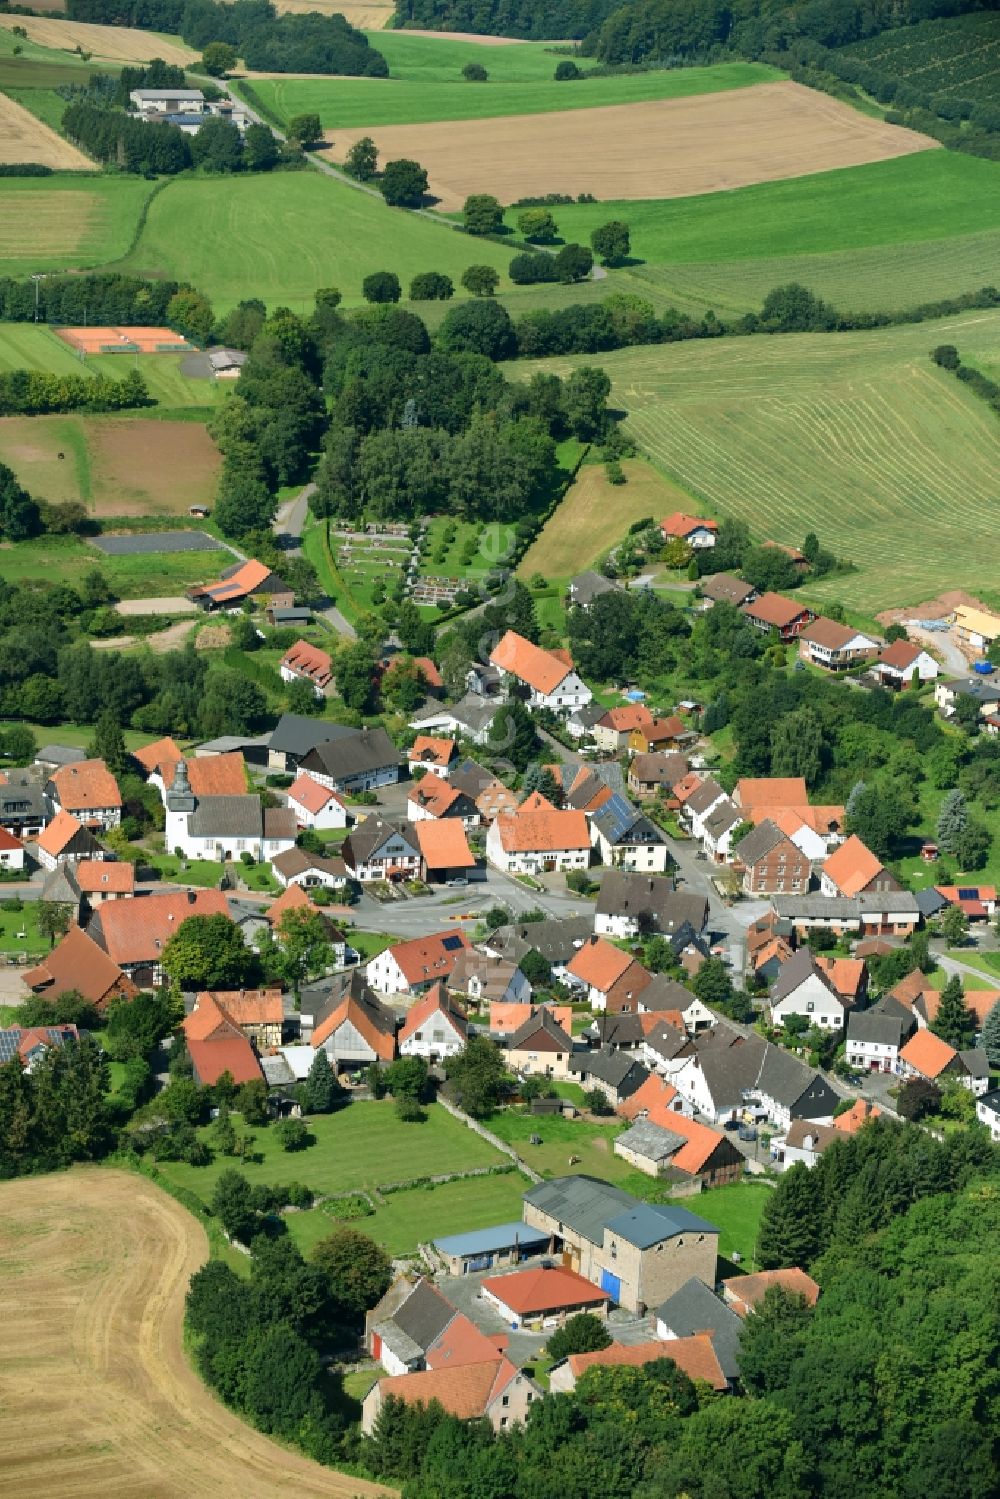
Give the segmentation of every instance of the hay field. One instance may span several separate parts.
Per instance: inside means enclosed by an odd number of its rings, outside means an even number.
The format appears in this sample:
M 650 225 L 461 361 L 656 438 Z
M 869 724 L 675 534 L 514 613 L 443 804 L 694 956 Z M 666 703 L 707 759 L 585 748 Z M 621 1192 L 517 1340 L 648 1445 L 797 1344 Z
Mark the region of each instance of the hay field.
M 78 46 L 98 58 L 124 62 L 144 62 L 159 56 L 166 62 L 184 65 L 201 56 L 178 39 L 167 39 L 157 33 L 129 28 L 65 20 L 56 18 L 9 14 L 0 16 L 0 25 L 9 29 L 16 25 L 24 27 L 31 41 L 48 48 L 73 52 Z
M 503 202 L 557 191 L 575 195 L 589 191 L 599 198 L 664 199 L 722 192 L 744 186 L 879 161 L 934 148 L 937 142 L 862 114 L 833 99 L 787 80 L 721 93 L 557 114 L 435 124 L 335 131 L 335 153 L 341 160 L 357 138 L 371 133 L 384 160 L 406 155 L 420 161 L 428 172 L 430 189 L 445 210 L 458 210 L 468 194 L 488 189 Z
M 0 274 L 21 276 L 37 272 L 52 272 L 88 267 L 116 260 L 127 252 L 141 207 L 156 185 L 143 179 L 93 176 L 85 179 L 53 178 L 45 180 L 25 178 L 0 178 Z
M 29 491 L 52 502 L 79 501 L 95 516 L 162 516 L 186 514 L 190 505 L 208 501 L 213 495 L 221 459 L 204 426 L 196 421 L 157 420 L 139 416 L 86 416 L 75 413 L 65 415 L 0 418 L 0 460 L 10 467 Z
M 926 599 L 943 588 L 995 586 L 995 556 L 1000 542 L 1000 424 L 988 406 L 931 363 L 928 352 L 939 343 L 954 343 L 972 365 L 1000 357 L 1000 312 L 972 312 L 937 322 L 859 333 L 729 339 L 602 353 L 599 361 L 613 380 L 612 403 L 628 411 L 627 425 L 648 455 L 710 513 L 745 519 L 756 535 L 796 545 L 811 528 L 831 550 L 856 562 L 857 573 L 819 583 L 810 593 L 867 612 Z M 526 379 L 538 367 L 562 372 L 591 358 L 510 365 L 510 372 Z
M 348 0 L 344 4 L 334 0 L 272 0 L 278 13 L 314 12 L 326 15 L 340 14 L 353 26 L 361 30 L 377 32 L 386 26 L 395 9 L 393 3 L 381 3 L 377 0 L 367 3 L 362 0 Z
M 621 462 L 628 482 L 621 487 L 609 484 L 602 463 L 582 465 L 573 484 L 518 567 L 518 573 L 526 579 L 539 572 L 552 581 L 563 580 L 595 565 L 607 550 L 620 541 L 631 524 L 648 516 L 658 519 L 677 510 L 688 510 L 692 498 L 649 464 L 638 458 Z
M 43 1496 L 47 1499 L 213 1499 L 238 1494 L 244 1499 L 274 1499 L 291 1494 L 345 1499 L 391 1492 L 327 1469 L 260 1435 L 224 1408 L 201 1382 L 182 1351 L 183 1303 L 190 1276 L 207 1260 L 208 1240 L 196 1219 L 152 1183 L 131 1173 L 78 1168 L 71 1172 L 0 1184 L 0 1263 L 8 1293 L 0 1355 L 0 1497 Z
M 22 163 L 34 163 L 60 170 L 96 170 L 94 163 L 67 140 L 63 139 L 26 109 L 4 94 L 0 94 L 0 162 L 5 164 Z

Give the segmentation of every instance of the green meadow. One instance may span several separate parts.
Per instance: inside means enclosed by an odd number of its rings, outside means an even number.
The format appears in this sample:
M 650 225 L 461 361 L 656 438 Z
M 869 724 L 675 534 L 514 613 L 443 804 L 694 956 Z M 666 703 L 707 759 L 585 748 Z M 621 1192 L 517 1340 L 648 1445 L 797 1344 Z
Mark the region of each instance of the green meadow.
M 129 250 L 143 205 L 156 190 L 156 184 L 141 178 L 75 174 L 56 174 L 47 178 L 0 178 L 0 275 L 24 276 L 38 272 L 48 274 L 107 265 L 120 259 Z

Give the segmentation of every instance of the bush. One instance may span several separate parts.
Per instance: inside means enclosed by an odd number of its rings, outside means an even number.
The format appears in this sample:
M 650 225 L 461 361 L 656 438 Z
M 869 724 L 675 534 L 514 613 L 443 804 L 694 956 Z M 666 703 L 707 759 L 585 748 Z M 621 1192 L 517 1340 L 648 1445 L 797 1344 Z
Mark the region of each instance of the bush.
M 299 1151 L 305 1148 L 311 1140 L 305 1123 L 299 1118 L 287 1118 L 277 1123 L 274 1128 L 274 1133 L 280 1142 L 282 1150 L 289 1152 Z
M 558 276 L 555 257 L 543 252 L 532 253 L 528 252 L 513 256 L 508 269 L 510 280 L 519 286 L 558 281 Z
M 475 264 L 468 266 L 461 276 L 461 283 L 463 287 L 477 297 L 492 297 L 500 279 L 499 274 L 492 266 Z
M 462 77 L 469 81 L 488 81 L 488 73 L 485 67 L 481 64 L 474 62 L 467 62 L 462 69 Z
M 602 1319 L 591 1313 L 581 1313 L 569 1318 L 547 1341 L 547 1352 L 552 1359 L 559 1360 L 572 1354 L 598 1351 L 610 1346 L 612 1340 Z
M 584 76 L 579 67 L 572 60 L 564 59 L 558 63 L 553 76 L 555 81 L 572 81 L 580 79 Z
M 442 273 L 432 271 L 417 274 L 412 278 L 409 289 L 409 300 L 414 301 L 450 300 L 454 293 L 454 284 L 450 277 Z
M 400 300 L 401 290 L 399 279 L 394 273 L 387 271 L 379 271 L 365 277 L 362 286 L 363 294 L 367 302 L 374 304 L 383 304 L 396 303 Z

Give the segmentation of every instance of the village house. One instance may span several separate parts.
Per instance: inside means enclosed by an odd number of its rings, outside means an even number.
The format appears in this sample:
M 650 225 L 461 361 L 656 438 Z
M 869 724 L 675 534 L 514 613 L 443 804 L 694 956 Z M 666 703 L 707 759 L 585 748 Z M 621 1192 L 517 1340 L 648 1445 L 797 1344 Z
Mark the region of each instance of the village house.
M 434 820 L 422 820 L 413 824 L 416 840 L 422 857 L 425 876 L 430 882 L 467 883 L 470 877 L 475 877 L 479 867 L 476 857 L 471 851 L 463 821 L 458 817 L 446 817 Z
M 397 1036 L 398 1049 L 401 1056 L 418 1056 L 436 1064 L 446 1057 L 456 1055 L 464 1049 L 468 1034 L 468 1024 L 464 1009 L 449 993 L 444 983 L 435 984 L 411 1007 Z
M 24 1072 L 30 1075 L 40 1066 L 49 1052 L 70 1042 L 78 1043 L 80 1036 L 76 1024 L 59 1023 L 51 1026 L 37 1026 L 29 1027 L 13 1026 L 0 1029 L 0 1068 L 18 1058 Z
M 915 1018 L 907 1019 L 875 1008 L 869 1011 L 850 1013 L 847 1022 L 846 1058 L 849 1066 L 863 1072 L 890 1074 L 896 1073 L 900 1050 L 905 1041 L 916 1027 Z
M 459 954 L 471 945 L 463 931 L 450 929 L 394 944 L 370 960 L 365 970 L 367 981 L 378 993 L 420 995 L 439 981 L 448 979 Z
M 141 988 L 155 987 L 163 982 L 162 954 L 171 937 L 188 918 L 195 916 L 230 916 L 224 892 L 208 889 L 172 893 L 147 895 L 139 899 L 103 903 L 94 914 L 88 928 L 88 934 L 118 967 Z
M 645 1203 L 610 1183 L 579 1175 L 546 1180 L 531 1187 L 524 1195 L 523 1213 L 526 1224 L 548 1232 L 550 1253 L 563 1256 L 563 1264 L 607 1293 L 610 1300 L 642 1316 L 694 1276 L 711 1287 L 716 1281 L 719 1231 L 713 1224 L 677 1205 Z
M 1000 617 L 988 611 L 965 604 L 956 606 L 954 613 L 955 630 L 959 641 L 976 653 L 985 654 L 989 648 L 1000 636 Z
M 419 878 L 422 866 L 422 856 L 413 827 L 408 823 L 399 824 L 387 822 L 376 816 L 369 816 L 362 822 L 354 826 L 341 846 L 341 856 L 350 875 L 360 882 Z
M 988 672 L 974 672 L 967 676 L 955 677 L 937 681 L 934 691 L 935 702 L 942 716 L 946 719 L 953 718 L 958 698 L 968 698 L 978 704 L 981 716 L 987 718 L 995 717 L 1000 709 L 1000 671 L 994 669 Z
M 544 871 L 586 869 L 590 861 L 590 834 L 585 813 L 572 809 L 558 810 L 545 798 L 536 792 L 527 797 L 515 814 L 498 816 L 489 829 L 486 846 L 487 858 L 496 867 L 507 873 L 537 874 Z
M 669 801 L 673 786 L 689 772 L 688 762 L 683 755 L 676 753 L 646 753 L 638 752 L 632 755 L 627 768 L 626 783 L 628 791 L 641 799 L 662 795 Z
M 843 840 L 844 807 L 835 805 L 825 806 L 802 805 L 793 807 L 773 806 L 740 807 L 745 820 L 756 826 L 765 821 L 769 821 L 792 842 L 811 864 L 821 864 Z
M 530 1004 L 532 994 L 532 986 L 516 963 L 504 958 L 492 957 L 487 953 L 471 948 L 462 951 L 457 958 L 447 981 L 450 991 L 467 997 L 475 1009 L 495 1002 L 517 1006 Z
M 126 899 L 135 895 L 136 869 L 134 864 L 103 859 L 79 860 L 72 868 L 72 876 L 77 889 L 89 908 L 93 910 L 106 901 Z
M 0 785 L 0 827 L 13 835 L 23 839 L 37 837 L 52 817 L 52 810 L 45 793 L 43 780 L 35 773 L 12 771 L 5 772 L 5 778 Z
M 677 891 L 672 879 L 615 868 L 606 871 L 602 878 L 595 909 L 594 928 L 596 934 L 620 939 L 655 933 L 670 935 L 686 927 L 700 937 L 708 921 L 709 905 L 706 897 Z
M 693 1277 L 656 1309 L 656 1337 L 669 1343 L 689 1342 L 698 1337 L 708 1336 L 726 1381 L 731 1385 L 739 1380 L 742 1321 L 730 1307 L 701 1281 Z M 674 1357 L 673 1347 L 666 1350 L 669 1357 Z
M 639 1013 L 652 1013 L 664 1016 L 676 1014 L 688 1035 L 698 1035 L 711 1028 L 715 1023 L 715 1017 L 712 1012 L 696 995 L 681 984 L 664 974 L 652 975 L 650 983 L 643 989 L 639 997 Z
M 739 1317 L 744 1318 L 762 1302 L 768 1290 L 779 1285 L 788 1295 L 802 1297 L 808 1306 L 815 1306 L 820 1294 L 820 1287 L 808 1274 L 797 1266 L 742 1275 L 722 1280 L 722 1288 L 726 1304 L 730 1306 Z
M 297 827 L 321 830 L 347 828 L 349 816 L 346 804 L 337 792 L 317 781 L 305 772 L 298 775 L 286 794 L 289 808 L 294 812 Z
M 692 1380 L 696 1380 L 720 1393 L 727 1389 L 728 1381 L 709 1336 L 699 1334 L 676 1339 L 667 1346 L 658 1340 L 630 1344 L 614 1343 L 601 1350 L 570 1355 L 553 1366 L 550 1372 L 549 1389 L 556 1393 L 568 1393 L 574 1390 L 579 1379 L 591 1368 L 639 1367 L 663 1359 L 669 1359 Z
M 187 591 L 187 597 L 206 613 L 222 609 L 237 612 L 245 599 L 256 600 L 263 608 L 290 607 L 294 605 L 294 591 L 264 564 L 253 558 L 225 569 L 218 580 L 212 583 L 196 586 Z
M 394 1059 L 396 1052 L 396 1016 L 379 999 L 366 982 L 360 970 L 354 969 L 347 975 L 338 975 L 316 1005 L 303 993 L 301 1019 L 304 1034 L 309 1029 L 308 1040 L 314 1050 L 323 1049 L 334 1069 L 356 1072 L 376 1062 L 387 1064 Z
M 473 760 L 466 759 L 450 772 L 449 778 L 452 784 L 465 793 L 473 800 L 484 823 L 491 824 L 500 814 L 511 815 L 517 811 L 518 802 L 516 794 L 493 774 Z
M 284 653 L 279 666 L 279 675 L 284 682 L 305 681 L 311 686 L 316 697 L 322 700 L 334 691 L 334 681 L 331 656 L 326 652 L 304 640 L 300 639 Z
M 529 690 L 529 705 L 536 708 L 546 708 L 564 717 L 591 702 L 592 693 L 574 670 L 572 661 L 567 652 L 543 650 L 509 629 L 489 656 L 490 662 L 504 677 L 509 676 Z
M 975 884 L 970 881 L 959 886 L 936 886 L 937 893 L 948 903 L 959 907 L 970 923 L 985 921 L 993 917 L 997 904 L 996 886 Z
M 900 1048 L 897 1064 L 897 1074 L 905 1079 L 921 1079 L 943 1085 L 949 1082 L 956 1082 L 978 1097 L 989 1090 L 989 1063 L 985 1052 L 975 1049 L 958 1052 L 929 1029 L 921 1028 Z
M 829 1124 L 839 1097 L 819 1073 L 788 1052 L 754 1034 L 744 1037 L 728 1027 L 720 1026 L 695 1039 L 695 1049 L 672 1079 L 678 1090 L 706 1119 L 719 1123 L 739 1119 L 750 1106 L 779 1126 L 787 1128 L 795 1117 Z
M 742 607 L 741 612 L 754 627 L 766 634 L 786 642 L 796 639 L 801 633 L 816 617 L 815 613 L 804 605 L 773 592 L 767 592 Z
M 904 639 L 897 639 L 882 649 L 870 669 L 884 686 L 897 690 L 937 678 L 939 671 L 938 664 L 925 648 L 918 644 Z
M 0 826 L 0 871 L 15 872 L 24 870 L 25 854 L 24 844 L 19 839 Z
M 770 1148 L 771 1165 L 775 1169 L 783 1172 L 799 1162 L 812 1170 L 826 1149 L 843 1137 L 831 1126 L 798 1119 L 793 1121 L 783 1133 L 772 1138 Z
M 867 996 L 868 984 L 868 969 L 863 959 L 836 957 L 819 953 L 815 957 L 817 966 L 847 1008 L 862 1004 Z
M 398 783 L 400 776 L 400 755 L 385 730 L 379 727 L 350 731 L 344 735 L 319 744 L 302 757 L 300 767 L 321 784 L 341 793 L 354 793 L 374 790 L 386 785 Z
M 106 830 L 120 825 L 122 805 L 121 796 L 117 781 L 103 760 L 91 759 L 64 766 L 53 772 L 45 789 L 56 810 L 71 813 L 88 828 Z
M 481 821 L 480 813 L 473 800 L 464 792 L 447 780 L 431 771 L 415 782 L 408 795 L 407 814 L 411 822 L 415 824 L 424 819 L 456 819 L 467 829 L 477 827 Z
M 627 748 L 630 734 L 633 730 L 653 722 L 653 713 L 642 704 L 627 704 L 607 710 L 594 724 L 591 732 L 594 742 L 599 750 L 616 753 Z
M 59 811 L 38 836 L 37 845 L 38 861 L 43 868 L 50 870 L 81 859 L 101 858 L 103 851 L 94 833 L 73 814 L 65 811 Z
M 271 859 L 271 866 L 277 882 L 286 889 L 297 885 L 307 889 L 321 888 L 346 894 L 349 878 L 344 860 L 337 856 L 324 856 L 315 854 L 294 845 Z
M 296 773 L 303 759 L 320 745 L 334 740 L 353 736 L 357 731 L 347 726 L 308 716 L 284 713 L 267 740 L 267 765 L 269 770 Z
M 178 766 L 183 764 L 190 788 L 195 797 L 220 796 L 240 796 L 248 793 L 249 788 L 244 757 L 238 750 L 225 753 L 197 756 L 189 760 L 179 753 L 172 756 L 165 752 L 155 765 L 148 778 L 150 784 L 158 790 L 165 807 L 167 794 L 174 781 Z
M 769 1001 L 772 1024 L 783 1026 L 792 1015 L 802 1016 L 811 1024 L 830 1031 L 842 1029 L 845 1018 L 845 1005 L 828 976 L 819 965 L 808 947 L 802 947 L 783 965 L 772 988 Z
M 823 865 L 820 876 L 822 894 L 830 897 L 841 896 L 852 897 L 887 891 L 900 891 L 899 883 L 891 873 L 885 869 L 881 862 L 856 835 L 852 835 L 831 854 Z
M 880 935 L 903 937 L 910 935 L 921 923 L 921 911 L 915 896 L 908 891 L 874 891 L 851 897 L 829 897 L 818 893 L 799 895 L 776 895 L 771 898 L 773 911 L 782 919 L 790 923 L 799 938 L 807 938 L 810 932 L 819 927 L 832 929 L 837 935 L 857 934 L 861 936 Z
M 651 1080 L 669 1087 L 673 1095 L 669 1108 L 694 1113 L 693 1106 L 676 1091 L 674 1080 L 686 1063 L 688 1057 L 694 1054 L 694 1044 L 684 1027 L 681 1015 L 677 1012 L 661 1014 L 644 1014 L 639 1017 L 641 1022 L 653 1021 L 652 1027 L 645 1032 L 639 1051 L 640 1058 L 651 1071 Z M 630 1106 L 636 1099 L 628 1101 Z
M 702 826 L 702 841 L 704 851 L 715 864 L 728 863 L 732 859 L 733 839 L 744 819 L 741 811 L 730 798 L 726 797 L 716 805 L 704 820 Z
M 498 928 L 483 939 L 481 946 L 487 954 L 520 963 L 528 951 L 538 952 L 550 966 L 552 977 L 558 981 L 566 982 L 568 967 L 578 950 L 593 935 L 593 918 L 589 915 L 577 917 L 547 919 L 543 921 L 515 923 Z
M 290 883 L 276 900 L 268 907 L 255 907 L 264 924 L 264 930 L 268 930 L 280 943 L 284 916 L 290 911 L 302 910 L 320 916 L 326 938 L 331 948 L 331 958 L 334 969 L 346 967 L 347 949 L 346 938 L 343 931 L 335 925 L 326 909 L 316 905 L 302 886 L 296 883 Z M 230 899 L 229 904 L 234 921 L 241 926 L 247 945 L 256 948 L 256 942 L 262 934 L 262 930 L 239 919 L 242 914 L 237 903 Z
M 1000 1142 L 1000 1089 L 992 1089 L 978 1097 L 976 1103 L 976 1110 L 977 1120 L 987 1128 L 994 1143 Z
M 837 671 L 852 669 L 873 659 L 879 653 L 880 641 L 851 627 L 821 616 L 813 620 L 798 636 L 800 659 L 826 670 Z
M 732 574 L 717 573 L 700 580 L 698 587 L 703 597 L 709 600 L 712 604 L 719 603 L 727 604 L 738 609 L 757 598 L 757 590 L 750 584 Z
M 506 1060 L 509 1071 L 525 1075 L 537 1075 L 564 1079 L 570 1075 L 574 1047 L 571 1035 L 561 1026 L 549 1007 L 517 1006 L 529 1011 L 522 1023 L 506 1039 Z
M 643 975 L 646 984 L 651 977 L 631 955 L 599 936 L 593 934 L 584 941 L 566 967 L 566 980 L 573 989 L 583 992 L 592 1009 L 605 1010 L 609 994 L 617 983 L 634 967 Z
M 679 1109 L 667 1115 L 640 1118 L 614 1140 L 614 1153 L 645 1174 L 672 1183 L 679 1193 L 733 1184 L 742 1180 L 745 1168 L 744 1157 L 724 1133 L 688 1117 Z
M 550 767 L 564 789 L 564 808 L 585 812 L 589 816 L 601 808 L 615 793 L 615 788 L 611 783 L 611 775 L 617 775 L 618 767 L 592 767 L 582 766 L 571 776 L 565 775 L 562 767 Z
M 649 722 L 638 725 L 629 733 L 628 746 L 630 754 L 663 753 L 677 748 L 682 745 L 691 743 L 697 736 L 689 730 L 682 719 L 675 715 L 667 717 L 652 717 Z
M 811 877 L 811 864 L 805 854 L 768 818 L 761 822 L 742 838 L 733 850 L 734 861 L 743 867 L 742 884 L 745 893 L 752 896 L 804 891 L 808 890 Z
M 76 991 L 101 1014 L 116 997 L 134 998 L 138 988 L 108 954 L 78 926 L 71 926 L 67 932 L 39 964 L 23 972 L 24 984 L 35 994 L 54 1001 L 66 991 Z
M 878 1106 L 867 1100 L 859 1098 L 854 1103 L 850 1109 L 836 1116 L 833 1122 L 833 1127 L 840 1133 L 844 1135 L 854 1135 L 870 1121 L 882 1116 L 882 1111 Z
M 457 702 L 447 707 L 436 708 L 431 712 L 422 711 L 421 716 L 410 721 L 409 727 L 423 733 L 431 734 L 437 731 L 448 736 L 459 736 L 481 746 L 487 743 L 493 719 L 502 708 L 502 703 L 498 699 L 488 700 L 471 690 Z
M 236 991 L 204 991 L 196 996 L 193 1014 L 202 1006 L 214 1006 L 224 1012 L 227 1019 L 237 1026 L 259 1053 L 276 1048 L 281 1045 L 284 1016 L 284 1006 L 281 988 L 243 989 Z
M 429 656 L 418 656 L 413 658 L 413 664 L 417 667 L 425 689 L 429 696 L 436 696 L 444 690 L 444 682 L 439 669 Z
M 568 592 L 568 602 L 587 612 L 596 598 L 608 592 L 623 592 L 622 585 L 616 581 L 591 570 L 588 570 L 570 580 Z
M 572 1028 L 573 1016 L 572 1006 L 555 1004 L 545 1000 L 542 1005 L 492 1000 L 488 1006 L 488 1030 L 490 1037 L 500 1045 L 505 1046 L 513 1035 L 540 1009 L 544 1009 L 552 1020 L 569 1036 Z
M 447 779 L 458 758 L 457 741 L 452 738 L 438 737 L 425 734 L 418 734 L 407 755 L 408 765 L 411 775 L 417 770 L 431 770 L 439 777 Z
M 197 996 L 194 1009 L 185 1017 L 183 1024 L 186 1046 L 192 1062 L 195 1080 L 203 1087 L 213 1086 L 227 1071 L 236 1085 L 259 1080 L 262 1076 L 258 1055 L 250 1036 L 222 1002 L 222 996 L 205 992 Z M 268 1011 L 266 1006 L 258 1006 L 254 1012 L 261 1021 Z M 264 1022 L 258 1028 L 262 1034 L 273 1033 L 273 1027 Z M 276 1006 L 272 1005 L 272 1012 L 280 1012 L 282 1002 L 278 993 Z M 277 1029 L 280 1044 L 280 1019 Z
M 696 550 L 712 548 L 717 544 L 718 523 L 711 519 L 693 516 L 680 512 L 675 512 L 660 521 L 660 529 L 666 541 L 680 540 Z
M 489 1421 L 496 1432 L 524 1423 L 532 1399 L 541 1398 L 542 1392 L 526 1374 L 515 1367 L 505 1355 L 497 1354 L 491 1359 L 384 1378 L 375 1384 L 363 1401 L 361 1428 L 369 1436 L 374 1428 L 384 1401 L 391 1396 L 407 1404 L 428 1405 L 435 1402 L 457 1419 Z
M 569 1069 L 585 1090 L 598 1089 L 616 1109 L 640 1089 L 649 1076 L 648 1068 L 633 1055 L 609 1048 L 602 1048 L 598 1050 L 577 1053 L 570 1062 Z
M 501 1318 L 515 1331 L 521 1328 L 547 1329 L 562 1325 L 569 1317 L 584 1312 L 603 1317 L 607 1317 L 610 1301 L 608 1294 L 574 1271 L 564 1268 L 532 1267 L 485 1279 L 481 1284 L 480 1295 L 495 1306 Z
M 622 796 L 614 794 L 590 816 L 592 845 L 601 863 L 617 868 L 644 873 L 663 873 L 672 862 L 664 835 L 648 816 L 634 807 Z
M 590 741 L 592 737 L 592 731 L 595 724 L 603 715 L 605 710 L 601 704 L 593 702 L 574 711 L 565 721 L 565 726 L 567 731 L 573 739 Z
M 516 1265 L 544 1250 L 548 1242 L 548 1235 L 542 1231 L 529 1228 L 522 1219 L 481 1229 L 434 1239 L 432 1246 L 451 1276 L 461 1276 L 507 1265 Z
M 679 819 L 687 828 L 693 838 L 700 842 L 703 840 L 705 822 L 718 805 L 727 799 L 721 787 L 712 779 L 708 778 L 701 782 L 695 790 L 683 800 L 679 813 Z

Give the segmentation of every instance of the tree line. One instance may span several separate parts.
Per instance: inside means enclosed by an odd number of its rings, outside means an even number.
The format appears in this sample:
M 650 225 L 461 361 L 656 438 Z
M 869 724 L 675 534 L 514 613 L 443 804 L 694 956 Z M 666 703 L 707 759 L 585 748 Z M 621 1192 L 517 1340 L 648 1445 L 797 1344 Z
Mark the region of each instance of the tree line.
M 222 42 L 234 47 L 249 69 L 287 73 L 304 72 L 355 76 L 386 77 L 389 71 L 383 55 L 369 45 L 367 38 L 338 14 L 297 13 L 281 14 L 266 0 L 237 0 L 233 5 L 212 0 L 104 0 L 69 0 L 67 14 L 71 20 L 126 26 L 179 35 L 198 52 L 213 43 Z
M 166 323 L 168 306 L 182 284 L 171 280 L 145 279 L 114 273 L 97 273 L 68 276 L 52 275 L 36 281 L 29 278 L 0 277 L 0 319 L 6 322 L 29 322 L 37 320 L 55 325 L 112 324 L 155 326 Z
M 93 376 L 51 374 L 43 371 L 19 369 L 0 373 L 0 415 L 57 413 L 74 410 L 107 411 L 130 409 L 151 404 L 145 379 L 137 369 L 130 369 L 120 380 L 104 374 Z

